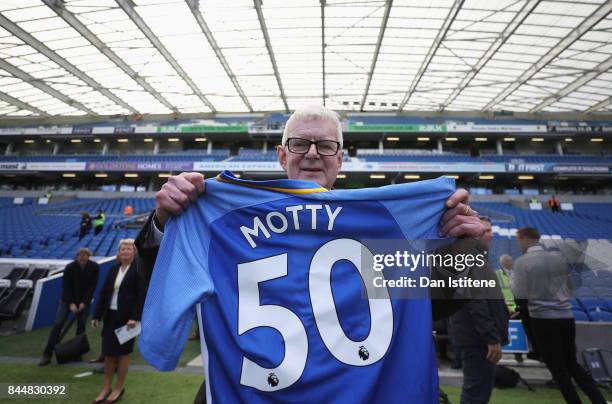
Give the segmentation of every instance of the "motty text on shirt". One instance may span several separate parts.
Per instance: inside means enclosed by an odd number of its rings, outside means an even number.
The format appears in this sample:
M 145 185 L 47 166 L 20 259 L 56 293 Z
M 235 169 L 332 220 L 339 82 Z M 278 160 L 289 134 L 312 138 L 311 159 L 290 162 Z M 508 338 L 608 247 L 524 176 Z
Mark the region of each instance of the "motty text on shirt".
M 340 206 L 333 208 L 329 205 L 315 204 L 307 204 L 303 205 L 294 205 L 285 207 L 284 211 L 272 211 L 261 217 L 257 216 L 253 217 L 253 223 L 251 227 L 245 226 L 240 227 L 241 232 L 251 247 L 252 248 L 258 247 L 254 239 L 263 236 L 267 239 L 271 237 L 271 233 L 281 234 L 291 229 L 295 230 L 325 228 L 329 231 L 332 231 L 337 217 L 342 209 Z M 300 223 L 301 217 L 305 219 Z M 321 226 L 317 226 L 321 220 Z M 300 226 L 305 224 L 305 228 Z

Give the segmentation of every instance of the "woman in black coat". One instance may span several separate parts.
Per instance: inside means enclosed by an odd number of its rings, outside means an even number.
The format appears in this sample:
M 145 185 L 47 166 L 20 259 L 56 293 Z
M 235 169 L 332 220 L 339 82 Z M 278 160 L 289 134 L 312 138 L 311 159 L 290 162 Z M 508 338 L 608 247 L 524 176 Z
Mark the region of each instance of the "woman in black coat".
M 115 330 L 125 325 L 129 328 L 133 328 L 140 321 L 146 293 L 145 285 L 142 277 L 137 271 L 136 250 L 133 239 L 125 239 L 120 241 L 117 258 L 118 262 L 108 273 L 99 296 L 95 313 L 92 320 L 92 327 L 97 327 L 101 319 L 104 324 L 102 331 L 102 353 L 104 357 L 104 387 L 93 403 L 113 403 L 119 400 L 124 392 L 124 386 L 129 364 L 129 355 L 133 350 L 135 338 L 130 340 L 121 345 L 116 337 Z M 114 389 L 112 389 L 112 379 L 116 370 L 118 378 Z

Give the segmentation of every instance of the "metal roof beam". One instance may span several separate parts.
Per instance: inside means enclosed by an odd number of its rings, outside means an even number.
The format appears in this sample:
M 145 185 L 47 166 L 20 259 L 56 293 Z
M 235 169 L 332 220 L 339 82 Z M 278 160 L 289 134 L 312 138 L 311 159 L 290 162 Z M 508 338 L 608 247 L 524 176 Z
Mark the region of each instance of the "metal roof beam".
M 402 111 L 406 104 L 407 104 L 434 56 L 448 32 L 457 15 L 463 6 L 465 0 L 458 0 L 453 2 L 453 6 L 449 10 L 448 14 L 432 45 L 429 49 L 427 54 L 417 73 L 403 99 L 399 106 L 398 110 Z
M 586 110 L 583 112 L 588 114 L 596 112 L 599 110 L 612 104 L 612 96 L 609 97 L 590 107 Z
M 325 56 L 326 58 L 325 51 L 325 12 L 326 0 L 320 0 L 321 22 L 321 46 L 322 68 L 322 85 L 323 105 L 326 106 L 326 69 Z
M 535 113 L 550 105 L 564 97 L 570 94 L 597 77 L 603 73 L 607 72 L 612 66 L 612 56 L 585 73 L 582 74 L 576 79 L 565 87 L 561 89 L 554 95 L 547 98 L 528 112 Z
M 240 85 L 228 62 L 225 58 L 212 33 L 198 9 L 199 0 L 186 0 L 189 8 L 197 22 L 202 32 L 207 39 L 217 58 L 223 67 L 226 73 L 243 102 L 246 105 L 250 112 L 254 111 L 246 95 Z
M 134 114 L 138 113 L 138 111 L 126 103 L 107 89 L 65 59 L 59 55 L 0 13 L 0 25 L 5 29 L 42 54 L 84 82 L 91 87 L 98 91 L 117 104 Z
M 522 74 L 517 80 L 507 87 L 484 107 L 483 111 L 489 110 L 504 100 L 522 85 L 532 78 L 535 74 L 545 67 L 583 35 L 605 18 L 612 10 L 612 2 L 607 1 L 598 8 L 578 26 L 572 30 L 569 34 L 562 38 L 558 43 Z
M 22 109 L 28 110 L 43 116 L 50 116 L 49 114 L 33 106 L 15 98 L 6 93 L 0 91 L 0 99 L 10 104 Z
M 0 68 L 6 71 L 12 75 L 27 83 L 73 107 L 81 110 L 90 115 L 97 115 L 96 113 L 81 103 L 65 95 L 59 91 L 46 84 L 43 80 L 34 77 L 9 63 L 2 59 L 0 59 Z
M 387 0 L 385 6 L 384 14 L 382 19 L 378 37 L 368 76 L 367 82 L 361 103 L 360 110 L 363 111 L 370 88 L 373 76 L 384 37 L 389 17 L 393 2 L 393 0 Z
M 280 93 L 286 112 L 289 112 L 289 106 L 288 108 L 287 98 L 285 94 L 277 64 L 275 58 L 271 43 L 262 9 L 262 0 L 253 0 L 256 12 L 257 12 L 258 18 L 260 25 L 261 30 L 264 37 L 266 46 L 271 62 L 277 82 L 280 92 Z
M 60 17 L 86 39 L 112 62 L 140 85 L 145 90 L 158 100 L 162 104 L 169 109 L 173 111 L 178 112 L 176 108 L 158 92 L 143 78 L 117 55 L 103 42 L 98 38 L 82 23 L 70 12 L 64 8 L 63 3 L 55 0 L 41 0 Z
M 486 52 L 482 56 L 472 68 L 464 77 L 460 83 L 442 105 L 441 109 L 442 111 L 451 104 L 462 91 L 469 86 L 470 83 L 488 62 L 495 56 L 497 52 L 515 32 L 516 30 L 539 4 L 542 0 L 532 0 L 526 2 L 520 11 L 516 13 L 513 19 L 509 22 L 505 28 L 490 45 Z
M 135 5 L 132 0 L 115 0 L 116 2 L 130 18 L 134 23 L 173 68 L 181 78 L 190 88 L 197 97 L 206 105 L 210 108 L 212 112 L 216 112 L 216 108 L 214 106 L 201 91 L 172 55 L 165 47 L 149 27 L 142 17 L 135 10 Z

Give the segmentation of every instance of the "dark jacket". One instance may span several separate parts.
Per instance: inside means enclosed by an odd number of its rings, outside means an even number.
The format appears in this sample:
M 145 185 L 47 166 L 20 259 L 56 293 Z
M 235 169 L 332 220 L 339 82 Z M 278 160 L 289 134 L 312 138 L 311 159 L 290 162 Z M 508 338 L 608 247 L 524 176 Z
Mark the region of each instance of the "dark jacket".
M 460 347 L 469 347 L 486 345 L 498 343 L 505 346 L 508 342 L 508 335 L 509 313 L 495 273 L 489 268 L 488 264 L 478 269 L 472 279 L 487 280 L 495 280 L 496 284 L 492 291 L 487 292 L 468 301 L 454 314 L 449 318 L 449 332 L 453 345 Z
M 140 321 L 142 313 L 146 292 L 144 281 L 138 272 L 136 259 L 127 271 L 118 292 L 118 305 L 117 310 L 120 324 L 123 324 L 130 320 Z M 115 282 L 119 269 L 120 265 L 116 264 L 109 271 L 105 280 L 98 300 L 93 318 L 98 320 L 104 319 L 110 307 Z
M 151 277 L 159 249 L 159 246 L 154 245 L 154 240 L 152 224 L 154 214 L 154 210 L 149 216 L 140 231 L 135 240 L 135 244 L 138 252 L 138 269 L 142 276 L 148 284 Z
M 87 229 L 87 230 L 91 229 L 92 225 L 92 220 L 90 216 L 83 216 L 80 223 L 80 228 L 83 229 Z
M 97 285 L 99 274 L 99 264 L 89 260 L 83 270 L 78 262 L 74 261 L 70 263 L 65 267 L 63 277 L 62 301 L 67 304 L 73 303 L 77 305 L 83 302 L 86 306 L 90 305 L 93 295 Z
M 154 214 L 154 210 L 149 216 L 135 240 L 135 244 L 138 251 L 139 271 L 148 284 L 151 277 L 159 249 L 159 246 L 154 246 L 154 240 L 152 224 Z M 432 315 L 434 321 L 447 318 L 459 309 L 464 302 L 451 298 L 452 291 L 446 289 L 444 297 L 432 299 Z M 434 271 L 438 270 L 436 267 Z

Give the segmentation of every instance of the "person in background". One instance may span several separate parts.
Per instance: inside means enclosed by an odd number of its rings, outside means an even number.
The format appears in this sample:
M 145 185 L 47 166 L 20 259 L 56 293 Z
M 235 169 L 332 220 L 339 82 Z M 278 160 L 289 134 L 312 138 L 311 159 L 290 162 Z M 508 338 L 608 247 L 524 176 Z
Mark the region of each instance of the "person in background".
M 62 281 L 62 293 L 56 316 L 55 322 L 50 334 L 40 362 L 38 366 L 45 366 L 49 364 L 56 344 L 66 321 L 71 312 L 77 317 L 77 323 L 76 336 L 85 332 L 86 319 L 88 312 L 98 280 L 99 272 L 99 267 L 97 263 L 89 259 L 91 255 L 91 251 L 86 248 L 80 248 L 76 255 L 76 259 L 67 265 L 64 270 Z
M 504 253 L 499 259 L 500 264 L 500 268 L 495 271 L 497 278 L 497 280 L 501 288 L 504 299 L 510 311 L 515 311 L 516 305 L 512 291 L 510 285 L 510 276 L 513 264 L 513 260 L 511 256 Z
M 131 216 L 133 214 L 133 210 L 134 211 L 132 206 L 128 204 L 128 205 L 125 206 L 124 211 L 124 215 L 127 216 Z
M 550 199 L 548 200 L 548 204 L 552 212 L 557 213 L 561 212 L 560 211 L 560 203 L 558 197 L 557 199 L 555 195 L 552 195 Z
M 499 259 L 500 267 L 496 272 L 498 284 L 500 285 L 505 302 L 511 314 L 511 319 L 522 319 L 517 301 L 514 297 L 511 287 L 511 273 L 513 264 L 513 260 L 511 256 L 504 253 Z M 524 323 L 522 320 L 523 327 L 528 340 L 533 347 L 533 343 L 529 336 L 525 325 L 528 321 L 528 317 Z M 522 363 L 523 359 L 522 353 L 515 353 L 514 355 L 517 362 Z
M 92 321 L 92 327 L 97 328 L 101 320 L 104 324 L 102 331 L 102 353 L 104 357 L 104 382 L 103 387 L 93 403 L 113 403 L 121 399 L 125 391 L 125 382 L 129 366 L 130 359 L 129 355 L 133 350 L 135 338 L 120 344 L 115 333 L 116 329 L 127 325 L 128 328 L 134 328 L 141 318 L 146 292 L 144 281 L 138 272 L 135 259 L 136 251 L 133 238 L 120 240 L 116 266 L 110 269 L 104 282 Z M 113 390 L 112 381 L 115 371 L 117 375 L 117 382 Z
M 92 220 L 90 215 L 86 212 L 81 212 L 81 220 L 80 225 L 79 240 L 80 240 L 87 234 L 88 234 L 91 229 L 92 225 Z
M 105 215 L 103 211 L 102 210 L 98 210 L 97 215 L 94 219 L 93 222 L 94 230 L 94 234 L 97 235 L 102 231 L 105 221 Z
M 562 255 L 554 252 L 546 251 L 540 243 L 540 235 L 537 229 L 530 227 L 523 227 L 517 231 L 517 241 L 524 254 L 515 261 L 512 279 L 512 287 L 516 298 L 528 298 L 529 320 L 538 349 L 566 403 L 576 404 L 581 402 L 572 382 L 572 378 L 594 404 L 605 404 L 606 401 L 592 378 L 578 363 L 576 358 L 575 323 L 570 301 L 573 287 L 570 275 L 570 269 Z
M 494 385 L 496 364 L 502 358 L 502 346 L 508 344 L 508 328 L 509 314 L 499 284 L 496 283 L 491 296 L 474 298 L 452 315 L 449 320 L 450 336 L 454 346 L 458 347 L 461 359 L 464 377 L 461 395 L 461 404 L 483 404 L 489 402 Z M 477 248 L 482 254 L 488 253 L 493 235 L 491 221 L 485 217 L 480 218 L 485 228 L 485 234 L 480 238 Z M 486 261 L 484 266 L 478 269 L 477 277 L 486 280 L 492 280 L 496 278 Z

